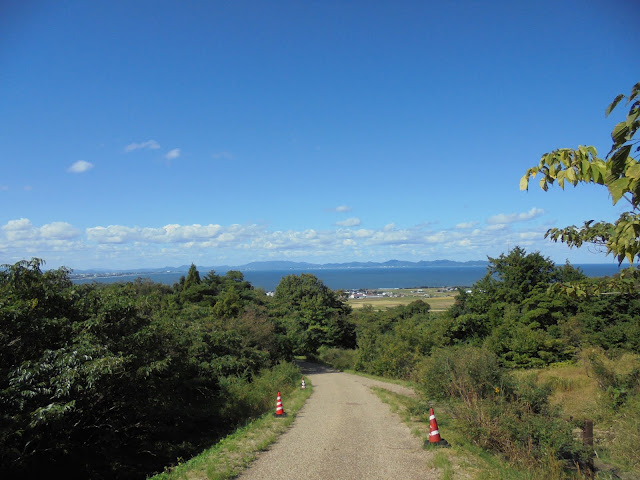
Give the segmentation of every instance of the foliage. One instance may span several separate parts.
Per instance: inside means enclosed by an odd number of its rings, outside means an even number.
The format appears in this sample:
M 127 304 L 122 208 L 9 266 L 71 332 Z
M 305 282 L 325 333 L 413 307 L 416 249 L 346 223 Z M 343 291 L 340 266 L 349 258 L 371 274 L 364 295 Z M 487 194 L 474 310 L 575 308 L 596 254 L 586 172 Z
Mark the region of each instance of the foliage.
M 266 295 L 253 289 L 236 271 L 221 277 L 211 273 L 201 280 L 194 265 L 186 279 L 172 288 L 143 281 L 106 285 L 73 285 L 66 269 L 42 272 L 42 260 L 36 259 L 3 266 L 0 278 L 0 470 L 13 478 L 31 478 L 61 472 L 70 478 L 138 478 L 177 459 L 194 454 L 264 407 L 264 403 L 243 400 L 253 381 L 260 383 L 256 374 L 289 355 L 266 306 Z
M 274 303 L 273 307 L 274 315 L 280 318 L 295 352 L 299 354 L 313 354 L 322 346 L 350 348 L 355 347 L 355 328 L 348 318 L 351 309 L 346 303 L 340 292 L 335 292 L 325 286 L 321 280 L 311 274 L 303 273 L 299 275 L 289 275 L 282 278 L 274 293 Z
M 419 368 L 419 384 L 427 397 L 433 399 L 460 398 L 468 402 L 489 397 L 494 392 L 504 389 L 504 373 L 499 365 L 497 356 L 485 349 L 468 345 L 463 346 L 443 347 L 434 349 L 429 356 L 422 361 Z
M 502 365 L 514 367 L 537 367 L 570 358 L 575 352 L 575 345 L 567 341 L 560 326 L 564 319 L 575 314 L 577 310 L 577 302 L 548 288 L 563 281 L 586 278 L 583 273 L 569 264 L 559 267 L 538 252 L 528 253 L 520 247 L 516 247 L 506 255 L 502 254 L 496 258 L 489 257 L 488 271 L 484 278 L 475 283 L 469 292 L 462 291 L 448 313 L 450 317 L 445 334 L 454 343 L 468 343 L 483 344 L 491 351 L 497 354 Z
M 580 183 L 592 183 L 605 186 L 608 190 L 614 205 L 623 198 L 627 201 L 629 210 L 622 213 L 614 223 L 586 221 L 582 227 L 571 226 L 564 228 L 554 228 L 547 231 L 546 237 L 566 243 L 571 247 L 579 247 L 584 243 L 591 243 L 606 247 L 606 254 L 611 254 L 621 263 L 625 258 L 631 265 L 640 255 L 640 165 L 637 160 L 638 142 L 634 137 L 640 125 L 640 82 L 633 86 L 629 96 L 619 94 L 606 110 L 607 117 L 624 98 L 629 108 L 626 118 L 615 126 L 611 135 L 613 142 L 611 149 L 604 159 L 598 157 L 597 150 L 592 146 L 580 146 L 576 149 L 562 148 L 543 155 L 538 165 L 530 168 L 520 180 L 520 190 L 528 190 L 529 180 L 541 174 L 540 187 L 546 191 L 555 181 L 563 189 L 566 182 L 574 186 Z
M 384 312 L 378 312 L 368 311 L 358 329 L 358 351 L 355 364 L 355 369 L 371 374 L 396 378 L 408 378 L 412 376 L 416 366 L 423 357 L 428 354 L 433 344 L 431 333 L 432 316 L 429 312 L 429 305 L 419 299 L 405 306 L 399 306 Z
M 357 350 L 353 349 L 348 349 L 325 347 L 320 347 L 317 354 L 316 359 L 320 362 L 341 371 L 354 369 L 357 354 Z
M 640 360 L 636 361 L 636 366 L 629 372 L 624 374 L 618 373 L 607 367 L 598 354 L 594 350 L 588 354 L 589 369 L 596 379 L 599 387 L 605 392 L 610 406 L 614 409 L 618 409 L 627 403 L 633 396 L 640 397 Z
M 504 454 L 510 461 L 537 467 L 541 459 L 548 456 L 579 461 L 585 458 L 586 451 L 572 438 L 571 425 L 560 417 L 558 410 L 550 406 L 549 397 L 552 390 L 548 385 L 537 385 L 527 380 L 516 380 L 506 370 L 499 366 L 498 357 L 485 349 L 467 345 L 435 349 L 422 363 L 420 370 L 420 384 L 428 399 L 454 399 L 453 407 L 454 415 L 462 430 L 466 432 L 470 441 L 483 448 Z

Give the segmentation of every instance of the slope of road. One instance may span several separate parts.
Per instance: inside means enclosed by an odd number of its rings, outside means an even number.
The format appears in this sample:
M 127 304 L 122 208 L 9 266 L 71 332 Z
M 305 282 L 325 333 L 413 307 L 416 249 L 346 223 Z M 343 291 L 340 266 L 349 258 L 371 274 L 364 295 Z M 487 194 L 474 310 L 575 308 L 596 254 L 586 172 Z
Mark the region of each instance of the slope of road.
M 429 461 L 433 453 L 422 448 L 423 440 L 412 435 L 408 427 L 370 390 L 370 386 L 381 386 L 397 393 L 412 394 L 410 390 L 403 387 L 336 371 L 316 365 L 302 364 L 303 374 L 313 382 L 313 394 L 298 414 L 292 427 L 268 451 L 261 454 L 258 458 L 240 478 L 244 480 L 262 479 L 267 480 L 341 480 L 438 479 L 438 470 L 429 467 Z M 286 398 L 283 398 L 283 405 L 286 413 Z

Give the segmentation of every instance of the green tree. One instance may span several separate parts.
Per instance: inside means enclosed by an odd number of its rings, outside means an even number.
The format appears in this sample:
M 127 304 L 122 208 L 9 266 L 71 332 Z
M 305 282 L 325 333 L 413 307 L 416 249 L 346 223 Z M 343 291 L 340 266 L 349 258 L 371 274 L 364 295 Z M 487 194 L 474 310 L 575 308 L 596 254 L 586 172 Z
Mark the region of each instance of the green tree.
M 633 86 L 629 97 L 620 93 L 606 109 L 606 117 L 625 99 L 629 109 L 625 119 L 616 124 L 611 134 L 613 142 L 612 147 L 604 159 L 599 157 L 596 149 L 592 146 L 578 146 L 578 148 L 561 148 L 543 155 L 538 165 L 528 169 L 520 181 L 520 190 L 527 190 L 531 179 L 541 173 L 540 186 L 545 191 L 556 181 L 563 190 L 566 182 L 574 186 L 580 183 L 592 183 L 605 186 L 608 190 L 614 205 L 623 199 L 628 203 L 628 210 L 622 213 L 614 223 L 590 220 L 586 221 L 582 227 L 571 226 L 563 228 L 553 228 L 547 231 L 545 237 L 550 237 L 554 241 L 561 241 L 572 247 L 579 247 L 584 243 L 591 243 L 605 247 L 607 255 L 611 254 L 621 263 L 625 259 L 632 265 L 640 256 L 640 165 L 638 161 L 639 141 L 633 138 L 640 126 L 640 82 Z
M 194 264 L 191 265 L 188 271 L 186 279 L 184 283 L 184 288 L 186 289 L 196 285 L 200 285 L 201 281 L 199 272 Z
M 351 348 L 355 346 L 355 327 L 347 318 L 352 309 L 342 300 L 340 295 L 330 289 L 319 279 L 312 274 L 303 273 L 299 276 L 295 275 L 289 275 L 282 278 L 274 293 L 274 306 L 277 314 L 282 318 L 288 329 L 288 334 L 296 345 L 299 353 L 315 353 L 320 346 L 340 347 Z

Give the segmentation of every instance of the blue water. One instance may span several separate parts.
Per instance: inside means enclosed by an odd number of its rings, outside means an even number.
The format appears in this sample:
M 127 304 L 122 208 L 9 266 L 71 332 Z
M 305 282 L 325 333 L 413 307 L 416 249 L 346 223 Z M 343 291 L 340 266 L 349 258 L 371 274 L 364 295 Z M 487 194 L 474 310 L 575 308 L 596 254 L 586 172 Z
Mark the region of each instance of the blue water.
M 256 288 L 260 287 L 267 291 L 274 291 L 282 277 L 293 274 L 312 273 L 331 289 L 357 289 L 398 288 L 456 286 L 470 286 L 485 275 L 488 270 L 483 266 L 452 266 L 450 267 L 388 268 L 319 269 L 305 270 L 251 271 L 243 272 L 245 280 L 249 281 Z M 77 283 L 105 282 L 107 283 L 132 281 L 138 277 L 147 278 L 155 282 L 171 285 L 179 281 L 180 276 L 187 274 L 183 273 L 152 273 L 140 275 L 78 279 L 73 280 Z M 591 277 L 611 276 L 619 270 L 616 265 L 606 264 L 583 264 L 574 266 L 581 268 L 584 273 Z M 201 271 L 201 277 L 209 272 Z M 222 275 L 224 272 L 215 272 Z

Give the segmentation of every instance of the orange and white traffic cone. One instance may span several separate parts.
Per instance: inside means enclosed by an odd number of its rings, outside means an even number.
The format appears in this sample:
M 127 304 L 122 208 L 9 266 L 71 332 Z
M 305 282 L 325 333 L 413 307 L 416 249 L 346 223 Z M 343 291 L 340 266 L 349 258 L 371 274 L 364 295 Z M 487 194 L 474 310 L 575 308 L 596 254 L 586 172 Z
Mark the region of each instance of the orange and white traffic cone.
M 306 387 L 304 377 L 302 378 L 301 389 L 306 389 Z
M 282 417 L 286 416 L 286 412 L 285 414 L 282 404 L 280 391 L 279 393 L 278 391 L 277 398 L 276 407 L 276 411 L 274 415 L 278 417 Z
M 430 408 L 430 414 L 429 421 L 430 419 L 429 439 L 430 443 L 435 443 L 441 441 L 441 437 L 439 432 L 437 423 L 433 408 Z
M 433 408 L 430 408 L 430 418 L 429 416 L 430 423 L 428 443 L 426 440 L 425 442 L 425 446 L 449 446 L 449 444 L 446 440 L 441 437 L 434 412 Z

